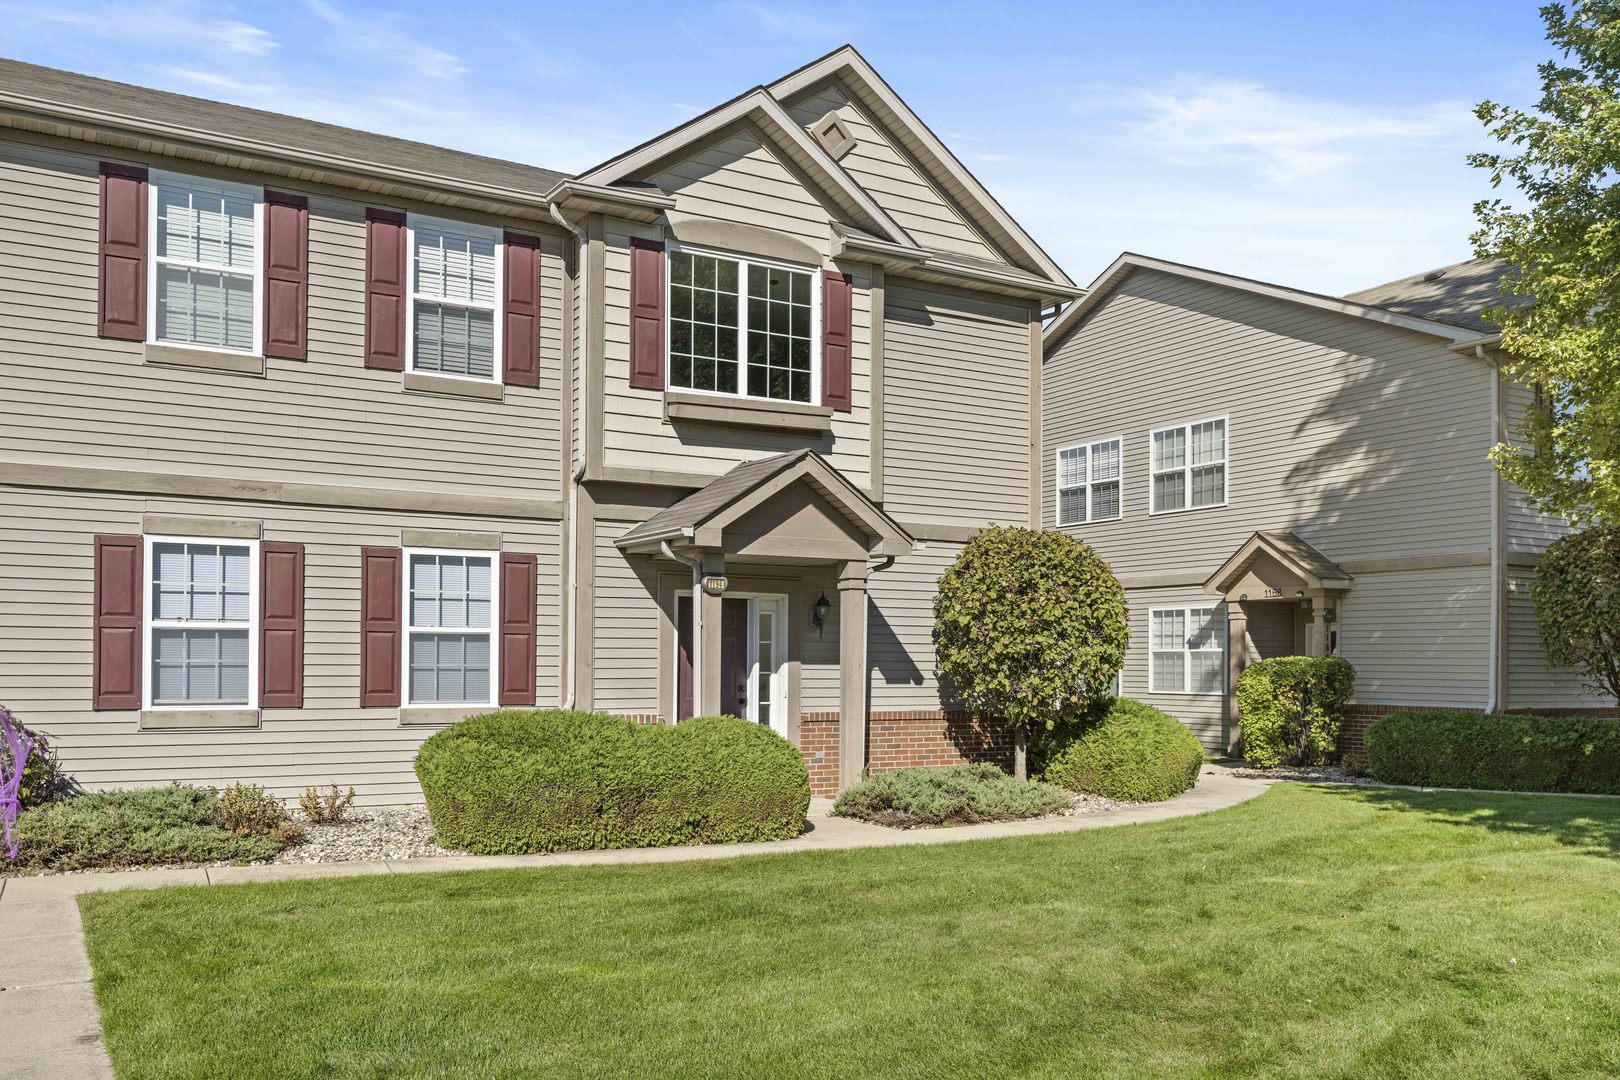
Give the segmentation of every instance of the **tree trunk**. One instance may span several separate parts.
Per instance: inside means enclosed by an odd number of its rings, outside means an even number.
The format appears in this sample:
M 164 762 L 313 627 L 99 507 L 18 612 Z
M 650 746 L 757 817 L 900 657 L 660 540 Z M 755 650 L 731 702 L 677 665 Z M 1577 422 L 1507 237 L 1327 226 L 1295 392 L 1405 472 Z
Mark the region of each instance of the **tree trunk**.
M 1013 755 L 1014 775 L 1016 779 L 1023 781 L 1028 779 L 1027 752 L 1028 730 L 1024 725 L 1019 725 L 1013 728 Z

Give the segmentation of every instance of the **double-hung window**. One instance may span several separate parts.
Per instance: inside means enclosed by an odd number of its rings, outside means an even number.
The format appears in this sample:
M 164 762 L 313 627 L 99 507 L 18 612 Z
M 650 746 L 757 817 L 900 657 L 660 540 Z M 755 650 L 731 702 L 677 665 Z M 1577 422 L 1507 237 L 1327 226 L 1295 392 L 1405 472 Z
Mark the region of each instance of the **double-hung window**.
M 257 562 L 255 541 L 228 541 L 149 537 L 146 544 L 147 632 L 148 657 L 145 701 L 147 708 L 249 706 L 255 701 L 256 670 Z
M 1156 430 L 1151 435 L 1151 507 L 1154 514 L 1223 505 L 1226 501 L 1227 469 L 1226 419 L 1219 418 Z
M 819 400 L 819 277 L 812 269 L 694 250 L 675 249 L 669 253 L 669 382 L 672 388 L 803 403 Z
M 484 381 L 496 380 L 501 330 L 497 307 L 500 295 L 500 233 L 494 228 L 412 215 L 408 217 L 410 264 L 408 271 L 410 294 L 408 371 Z
M 1225 611 L 1219 606 L 1191 607 L 1156 607 L 1149 610 L 1149 680 L 1151 692 L 1175 694 L 1220 694 L 1225 688 Z
M 408 705 L 493 704 L 497 658 L 491 637 L 498 614 L 493 589 L 495 554 L 460 551 L 407 550 L 406 601 L 408 616 L 404 661 L 408 676 Z
M 1060 526 L 1118 519 L 1121 515 L 1121 439 L 1113 438 L 1079 446 L 1060 449 L 1057 453 L 1057 522 Z
M 150 176 L 149 234 L 152 238 L 152 257 L 149 261 L 148 322 L 153 343 L 255 354 L 259 351 L 261 317 L 260 288 L 263 189 L 220 181 L 154 171 Z

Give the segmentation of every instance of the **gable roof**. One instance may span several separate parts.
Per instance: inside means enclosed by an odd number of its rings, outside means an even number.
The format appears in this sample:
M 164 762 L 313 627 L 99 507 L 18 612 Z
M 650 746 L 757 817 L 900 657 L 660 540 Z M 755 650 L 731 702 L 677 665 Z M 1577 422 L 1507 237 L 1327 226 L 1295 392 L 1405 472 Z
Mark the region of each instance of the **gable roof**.
M 703 114 L 583 172 L 578 180 L 597 185 L 620 184 L 634 179 L 681 152 L 695 149 L 741 121 L 750 120 L 759 126 L 795 164 L 817 181 L 843 211 L 889 241 L 915 248 L 913 241 L 806 131 L 790 118 L 783 106 L 762 87 L 755 87 Z
M 830 79 L 837 79 L 899 142 L 988 237 L 1019 268 L 1056 283 L 1073 286 L 1073 281 L 1015 220 L 852 45 L 846 44 L 771 83 L 767 89 L 777 99 L 787 104 Z
M 1048 351 L 1054 347 L 1109 295 L 1137 270 L 1152 270 L 1385 324 L 1438 337 L 1455 345 L 1485 340 L 1489 335 L 1473 329 L 1344 298 L 1334 297 L 1127 252 L 1121 255 L 1088 289 L 1085 295 L 1070 305 L 1044 329 L 1042 342 Z
M 0 59 L 0 108 L 13 114 L 10 123 L 48 130 L 87 127 L 105 134 L 104 141 L 117 145 L 113 135 L 162 130 L 183 143 L 207 146 L 255 157 L 261 155 L 291 163 L 342 166 L 360 176 L 417 177 L 451 185 L 481 187 L 542 198 L 566 173 L 317 121 L 113 81 L 8 59 Z
M 1482 312 L 1491 307 L 1522 307 L 1530 302 L 1531 297 L 1503 292 L 1501 283 L 1511 266 L 1504 260 L 1472 259 L 1347 294 L 1346 299 L 1490 334 L 1497 332 L 1497 326 L 1483 318 Z
M 909 552 L 914 542 L 908 532 L 813 450 L 800 449 L 743 463 L 629 530 L 615 542 L 620 549 L 643 547 L 665 541 L 697 542 L 706 546 L 715 539 L 701 536 L 704 531 L 720 529 L 788 485 L 803 479 L 862 532 L 879 540 L 872 554 L 901 555 Z
M 1308 588 L 1349 589 L 1354 579 L 1341 567 L 1291 531 L 1257 531 L 1235 551 L 1233 555 L 1204 582 L 1204 588 L 1225 594 L 1258 560 L 1268 555 L 1305 582 Z

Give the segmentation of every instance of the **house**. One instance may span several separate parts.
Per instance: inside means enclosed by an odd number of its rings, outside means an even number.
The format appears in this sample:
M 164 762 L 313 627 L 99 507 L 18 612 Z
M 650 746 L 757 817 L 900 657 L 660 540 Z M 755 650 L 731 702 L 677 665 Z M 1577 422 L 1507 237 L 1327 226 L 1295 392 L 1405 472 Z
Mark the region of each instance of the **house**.
M 254 781 L 286 796 L 309 784 L 354 784 L 369 803 L 417 799 L 411 760 L 422 739 L 448 722 L 497 706 L 560 705 L 664 722 L 724 711 L 766 723 L 802 748 L 819 794 L 876 769 L 1004 752 L 999 734 L 944 706 L 931 669 L 933 583 L 966 541 L 988 523 L 1039 524 L 1042 316 L 1081 292 L 854 49 L 845 47 L 577 175 L 6 61 L 0 63 L 0 380 L 5 385 L 0 471 L 0 699 L 57 741 L 67 768 L 86 787 Z
M 1283 654 L 1340 655 L 1357 666 L 1357 691 L 1341 745 L 1355 753 L 1367 722 L 1394 709 L 1577 710 L 1613 706 L 1586 695 L 1574 672 L 1547 669 L 1528 586 L 1540 553 L 1568 527 L 1539 513 L 1489 465 L 1487 449 L 1510 436 L 1533 394 L 1498 377 L 1495 330 L 1479 313 L 1503 301 L 1499 265 L 1466 262 L 1338 299 L 1127 253 L 1047 327 L 1042 419 L 1044 524 L 1085 540 L 1108 559 L 1128 590 L 1133 636 L 1121 689 L 1184 720 L 1211 749 L 1229 746 L 1239 730 L 1232 685 L 1247 662 Z

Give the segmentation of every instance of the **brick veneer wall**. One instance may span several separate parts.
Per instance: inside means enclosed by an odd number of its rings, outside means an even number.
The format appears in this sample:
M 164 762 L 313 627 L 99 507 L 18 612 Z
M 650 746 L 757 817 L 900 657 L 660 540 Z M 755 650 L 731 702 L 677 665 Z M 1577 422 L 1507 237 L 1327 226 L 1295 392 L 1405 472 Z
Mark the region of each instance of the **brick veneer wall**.
M 799 746 L 809 773 L 812 795 L 830 797 L 837 792 L 839 775 L 839 741 L 838 712 L 804 712 L 800 714 Z

